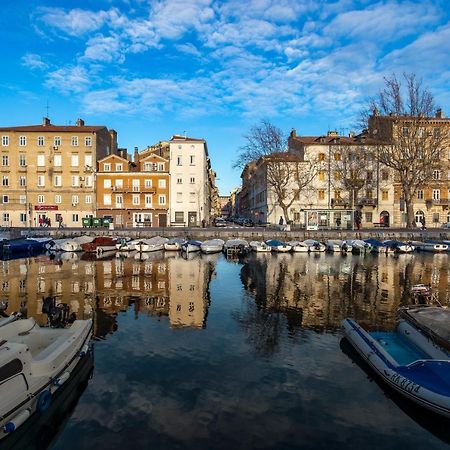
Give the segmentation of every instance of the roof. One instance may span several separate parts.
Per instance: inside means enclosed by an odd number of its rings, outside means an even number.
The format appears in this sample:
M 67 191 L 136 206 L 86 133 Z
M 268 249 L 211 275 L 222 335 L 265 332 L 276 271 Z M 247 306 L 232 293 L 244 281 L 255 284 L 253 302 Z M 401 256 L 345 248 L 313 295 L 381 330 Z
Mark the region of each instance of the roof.
M 53 125 L 34 125 L 22 126 L 4 127 L 0 127 L 0 132 L 10 131 L 27 132 L 73 132 L 83 132 L 87 133 L 90 132 L 94 132 L 106 129 L 106 126 L 81 126 L 73 125 L 65 126 Z
M 290 137 L 290 140 L 294 141 L 294 142 L 306 145 L 359 145 L 363 144 L 367 145 L 374 144 L 378 143 L 378 141 L 366 135 L 346 136 L 335 136 L 300 136 Z
M 188 141 L 201 142 L 205 142 L 205 140 L 204 139 L 192 138 L 186 136 L 178 135 L 173 135 L 171 139 L 170 140 L 171 142 L 176 141 Z

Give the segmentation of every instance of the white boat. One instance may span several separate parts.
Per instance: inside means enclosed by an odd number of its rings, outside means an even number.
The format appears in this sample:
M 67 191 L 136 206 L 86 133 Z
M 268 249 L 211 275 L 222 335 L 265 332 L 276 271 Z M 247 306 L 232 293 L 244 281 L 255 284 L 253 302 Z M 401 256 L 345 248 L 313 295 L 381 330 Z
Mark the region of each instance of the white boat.
M 363 254 L 371 251 L 371 246 L 362 240 L 358 239 L 352 239 L 354 240 L 349 240 L 345 241 L 347 244 L 351 249 L 352 253 L 361 254 Z
M 71 238 L 73 240 L 79 243 L 80 245 L 92 242 L 95 238 L 95 236 L 92 236 L 83 235 L 79 236 Z
M 137 241 L 134 247 L 137 251 L 142 252 L 150 252 L 164 250 L 164 246 L 168 239 L 160 236 L 156 236 L 148 239 L 144 239 Z
M 410 253 L 414 251 L 415 250 L 415 246 L 410 242 L 405 242 L 394 240 L 386 240 L 382 243 L 397 253 Z
M 333 252 L 346 253 L 347 251 L 351 251 L 351 248 L 347 242 L 342 240 L 329 240 L 325 242 L 326 250 L 329 252 Z
M 164 245 L 164 249 L 167 251 L 179 251 L 181 250 L 181 246 L 186 242 L 186 239 L 177 237 L 176 238 L 172 238 L 167 241 Z
M 382 380 L 405 397 L 422 406 L 443 416 L 450 417 L 450 386 L 448 382 L 450 378 L 450 356 L 443 348 L 435 344 L 432 339 L 411 324 L 404 320 L 400 321 L 394 332 L 367 332 L 351 319 L 345 319 L 342 323 L 345 336 L 365 361 Z
M 312 239 L 308 239 L 304 241 L 303 242 L 309 247 L 309 251 L 312 252 L 325 252 L 326 248 L 326 246 L 318 241 Z
M 286 244 L 290 245 L 293 252 L 301 252 L 305 253 L 309 252 L 309 246 L 303 242 L 299 241 L 291 241 Z
M 121 237 L 117 239 L 116 244 L 116 250 L 121 251 L 119 252 L 133 251 L 135 247 L 135 243 L 138 242 L 130 239 L 132 238 L 125 237 Z
M 206 254 L 217 253 L 221 252 L 223 250 L 224 242 L 222 239 L 213 239 L 211 240 L 207 240 L 202 242 L 201 246 L 201 251 Z
M 435 253 L 446 252 L 450 246 L 446 244 L 438 242 L 430 242 L 412 241 L 411 244 L 419 251 L 431 252 Z
M 12 322 L 0 327 L 0 427 L 4 430 L 0 435 L 0 440 L 12 433 L 35 413 L 42 413 L 49 408 L 53 394 L 70 379 L 79 362 L 89 352 L 89 342 L 92 330 L 92 320 L 77 320 L 68 328 L 54 328 L 40 327 L 32 317 Z
M 292 247 L 288 243 L 272 239 L 273 240 L 267 240 L 266 243 L 268 245 L 272 248 L 272 252 L 281 252 L 283 253 L 291 251 Z
M 192 240 L 188 240 L 181 246 L 181 250 L 186 253 L 198 252 L 201 250 L 201 246 L 202 242 L 200 241 Z
M 262 241 L 252 241 L 249 243 L 250 249 L 256 252 L 271 252 L 272 248 L 264 242 Z
M 224 247 L 224 252 L 225 252 L 227 256 L 242 256 L 246 254 L 247 254 L 250 249 L 250 247 L 247 240 L 242 239 L 230 239 L 225 242 Z

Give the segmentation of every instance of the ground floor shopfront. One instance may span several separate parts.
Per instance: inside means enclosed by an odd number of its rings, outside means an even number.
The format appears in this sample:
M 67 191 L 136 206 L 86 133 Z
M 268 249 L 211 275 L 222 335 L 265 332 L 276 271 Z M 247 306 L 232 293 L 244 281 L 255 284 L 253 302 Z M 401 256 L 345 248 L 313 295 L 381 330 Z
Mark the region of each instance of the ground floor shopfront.
M 97 212 L 97 217 L 104 218 L 110 218 L 115 228 L 144 227 L 165 227 L 168 225 L 167 220 L 167 210 L 122 210 L 100 209 Z

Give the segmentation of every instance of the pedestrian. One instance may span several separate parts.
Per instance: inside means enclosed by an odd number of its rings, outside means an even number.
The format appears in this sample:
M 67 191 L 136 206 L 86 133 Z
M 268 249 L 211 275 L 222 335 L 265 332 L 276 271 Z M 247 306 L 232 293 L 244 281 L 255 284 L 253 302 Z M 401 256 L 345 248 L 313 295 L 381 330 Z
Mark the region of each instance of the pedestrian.
M 39 216 L 38 221 L 39 227 L 42 227 L 43 223 L 43 220 L 41 216 Z
M 283 217 L 281 216 L 280 215 L 279 224 L 279 225 L 283 225 L 284 223 Z
M 62 216 L 59 216 L 58 220 L 59 226 L 58 224 L 58 228 L 63 228 L 63 221 Z
M 340 217 L 337 217 L 335 223 L 336 221 L 336 227 L 339 228 L 340 228 L 341 224 L 341 220 Z
M 51 220 L 49 216 L 48 221 L 48 227 L 51 227 Z
M 426 230 L 425 219 L 423 216 L 420 221 L 422 226 L 421 228 L 422 230 Z

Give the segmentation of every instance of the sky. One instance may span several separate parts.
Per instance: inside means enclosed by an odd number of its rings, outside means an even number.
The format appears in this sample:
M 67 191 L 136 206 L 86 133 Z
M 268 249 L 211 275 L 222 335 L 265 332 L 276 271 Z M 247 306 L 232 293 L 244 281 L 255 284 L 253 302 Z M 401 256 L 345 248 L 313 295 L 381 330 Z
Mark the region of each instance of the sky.
M 232 168 L 249 129 L 264 118 L 288 133 L 294 127 L 299 135 L 321 135 L 332 129 L 344 134 L 354 129 L 358 112 L 383 85 L 383 77 L 404 72 L 416 73 L 435 96 L 437 104 L 450 115 L 450 0 L 77 0 L 2 0 L 0 23 L 1 60 L 0 65 L 0 126 L 39 124 L 47 113 L 53 124 L 71 124 L 81 117 L 89 125 L 104 125 L 117 131 L 119 145 L 132 153 L 135 146 L 141 149 L 177 134 L 206 139 L 213 169 L 217 172 L 220 195 L 226 195 L 240 184 L 240 170 Z

